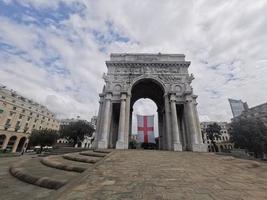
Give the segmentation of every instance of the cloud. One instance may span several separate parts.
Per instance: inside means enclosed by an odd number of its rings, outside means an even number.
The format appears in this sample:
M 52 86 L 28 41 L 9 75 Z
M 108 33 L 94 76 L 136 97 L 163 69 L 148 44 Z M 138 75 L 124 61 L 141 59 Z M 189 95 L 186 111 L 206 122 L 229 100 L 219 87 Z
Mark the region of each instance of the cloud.
M 266 78 L 267 70 L 266 66 L 267 60 L 267 27 L 267 3 L 263 0 L 255 2 L 247 0 L 210 1 L 202 0 L 198 1 L 162 0 L 157 1 L 149 0 L 136 1 L 124 0 L 105 1 L 101 0 L 97 1 L 71 0 L 41 1 L 30 0 L 22 1 L 9 1 L 5 0 L 0 5 L 3 9 L 0 15 L 0 78 L 1 82 L 23 94 L 33 98 L 47 106 L 61 117 L 74 117 L 78 115 L 87 119 L 96 113 L 98 106 L 98 95 L 101 91 L 104 83 L 101 78 L 106 69 L 104 61 L 109 59 L 109 53 L 118 52 L 182 53 L 186 54 L 186 59 L 191 61 L 190 73 L 194 73 L 196 79 L 193 82 L 194 93 L 198 95 L 198 108 L 201 120 L 208 120 L 229 121 L 231 117 L 231 111 L 227 99 L 232 98 L 242 99 L 252 106 L 262 103 L 267 101 L 267 97 L 264 93 L 267 89 Z M 144 111 L 149 103 L 143 104 L 139 107 Z

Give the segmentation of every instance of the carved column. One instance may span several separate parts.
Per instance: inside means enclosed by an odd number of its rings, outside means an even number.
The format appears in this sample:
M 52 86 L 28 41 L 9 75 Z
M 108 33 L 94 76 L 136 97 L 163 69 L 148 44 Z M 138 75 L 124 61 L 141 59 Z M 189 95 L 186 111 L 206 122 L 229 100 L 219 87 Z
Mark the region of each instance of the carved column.
M 166 94 L 164 95 L 165 107 L 165 118 L 166 128 L 165 139 L 166 137 L 165 142 L 166 140 L 165 147 L 163 147 L 167 150 L 171 150 L 172 149 L 171 146 L 171 139 L 172 139 L 171 135 L 171 131 L 170 114 L 170 110 L 169 99 L 168 94 Z
M 102 148 L 104 149 L 108 148 L 108 137 L 109 125 L 110 120 L 109 119 L 110 115 L 111 103 L 111 94 L 109 93 L 106 94 L 105 102 L 105 106 L 103 119 L 102 128 L 101 139 L 98 144 L 98 148 Z
M 127 94 L 126 103 L 126 109 L 125 124 L 125 140 L 124 149 L 128 149 L 129 138 L 130 132 L 131 127 L 130 126 L 131 117 L 130 116 L 130 103 L 131 95 Z
M 176 151 L 182 151 L 182 146 L 180 142 L 179 127 L 177 117 L 176 105 L 176 101 L 175 94 L 172 94 L 171 97 L 171 107 L 172 121 L 172 125 L 173 141 L 173 150 Z
M 19 142 L 21 138 L 22 137 L 17 137 L 15 142 L 12 148 L 12 153 L 15 153 L 17 149 Z
M 2 149 L 6 149 L 6 148 L 11 137 L 11 136 L 6 135 L 6 137 L 2 146 Z
M 102 116 L 103 118 L 103 109 L 104 95 L 102 94 L 98 95 L 100 96 L 99 107 L 97 121 L 95 135 L 95 139 L 92 145 L 93 148 L 97 148 L 97 140 L 98 142 L 101 138 L 101 122 L 103 121 Z
M 116 144 L 116 149 L 124 149 L 125 137 L 124 138 L 125 134 L 125 122 L 126 106 L 126 94 L 122 94 L 121 97 L 120 115 L 119 120 L 119 125 L 118 136 L 118 140 Z
M 197 116 L 196 105 L 194 101 L 190 96 L 187 100 L 185 108 L 186 108 L 185 111 L 187 114 L 187 124 L 189 133 L 187 134 L 190 134 L 190 142 L 191 150 L 193 151 L 206 152 L 207 150 L 207 145 L 202 143 L 201 134 L 200 125 L 198 125 L 199 121 Z

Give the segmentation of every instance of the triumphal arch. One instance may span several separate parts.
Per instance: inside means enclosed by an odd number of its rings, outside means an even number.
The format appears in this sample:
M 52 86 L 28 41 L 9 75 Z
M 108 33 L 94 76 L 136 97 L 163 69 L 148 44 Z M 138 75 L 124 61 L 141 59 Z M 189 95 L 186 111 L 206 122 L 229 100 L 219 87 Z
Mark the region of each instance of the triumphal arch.
M 129 136 L 131 135 L 132 113 L 133 104 L 140 98 L 149 98 L 156 103 L 158 110 L 159 143 L 160 149 L 179 151 L 207 151 L 207 146 L 203 144 L 197 110 L 197 104 L 196 100 L 197 96 L 193 94 L 193 90 L 190 85 L 194 77 L 188 73 L 189 61 L 185 61 L 185 55 L 181 54 L 160 54 L 111 54 L 109 61 L 105 61 L 109 72 L 103 76 L 105 83 L 106 83 L 100 96 L 100 102 L 96 132 L 96 148 L 107 149 L 105 148 L 128 149 Z

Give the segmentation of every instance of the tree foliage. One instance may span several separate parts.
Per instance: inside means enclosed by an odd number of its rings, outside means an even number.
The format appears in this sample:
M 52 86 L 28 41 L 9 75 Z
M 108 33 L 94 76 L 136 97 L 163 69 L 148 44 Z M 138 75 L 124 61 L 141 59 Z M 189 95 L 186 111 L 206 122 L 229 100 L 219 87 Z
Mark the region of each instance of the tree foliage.
M 267 127 L 261 121 L 252 119 L 240 119 L 242 120 L 232 122 L 231 125 L 231 132 L 230 130 L 231 139 L 235 144 L 235 146 L 239 148 L 246 149 L 251 152 L 255 152 L 254 153 L 256 157 L 260 156 L 263 152 L 267 154 Z
M 32 133 L 29 138 L 29 146 L 41 146 L 41 150 L 43 146 L 51 146 L 55 144 L 57 139 L 58 139 L 58 135 L 56 130 L 47 129 L 43 129 L 41 130 L 33 130 Z
M 221 134 L 220 129 L 221 131 L 221 127 L 216 123 L 212 123 L 214 124 L 209 124 L 206 129 L 207 139 L 210 139 L 211 140 L 211 144 L 212 144 L 216 152 L 218 152 L 218 148 L 215 141 L 214 141 L 217 137 L 217 139 L 220 138 Z
M 67 139 L 69 142 L 73 144 L 73 146 L 79 142 L 81 142 L 83 141 L 85 136 L 92 136 L 94 129 L 92 125 L 86 121 L 82 120 L 78 120 L 80 121 L 70 122 L 70 123 L 66 125 L 62 125 L 60 129 L 60 137 L 63 138 Z

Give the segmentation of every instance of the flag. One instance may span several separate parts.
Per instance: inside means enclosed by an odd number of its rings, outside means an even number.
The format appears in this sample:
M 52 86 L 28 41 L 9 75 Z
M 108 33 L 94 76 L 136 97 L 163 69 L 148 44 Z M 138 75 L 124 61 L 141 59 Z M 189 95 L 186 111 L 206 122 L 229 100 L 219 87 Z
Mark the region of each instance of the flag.
M 137 129 L 138 133 L 137 138 L 138 142 L 143 143 L 155 143 L 154 128 L 154 115 L 150 116 L 145 116 L 137 115 Z

